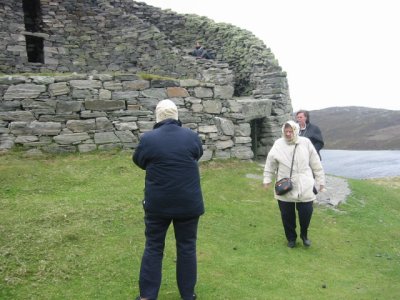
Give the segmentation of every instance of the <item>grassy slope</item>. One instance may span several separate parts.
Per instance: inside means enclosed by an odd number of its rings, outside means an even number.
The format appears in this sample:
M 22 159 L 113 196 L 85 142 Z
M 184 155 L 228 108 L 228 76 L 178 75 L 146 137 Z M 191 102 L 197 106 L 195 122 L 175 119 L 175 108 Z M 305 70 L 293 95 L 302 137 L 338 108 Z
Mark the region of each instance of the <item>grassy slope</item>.
M 200 299 L 395 299 L 400 297 L 400 213 L 399 188 L 387 191 L 386 187 L 367 180 L 350 180 L 352 194 L 339 211 L 316 207 L 310 230 L 313 245 L 309 250 L 299 244 L 295 249 L 287 249 L 277 206 L 271 191 L 265 192 L 258 180 L 246 178 L 246 174 L 261 175 L 262 169 L 256 164 L 228 161 L 219 163 L 212 162 L 201 165 L 202 184 L 207 210 L 200 223 L 198 245 L 198 279 L 197 292 Z M 132 165 L 129 153 L 103 153 L 31 159 L 22 158 L 19 153 L 0 157 L 0 299 L 132 299 L 138 292 L 138 274 L 144 239 L 141 203 L 145 172 Z M 175 278 L 175 248 L 172 230 L 168 235 L 164 261 L 163 282 L 159 299 L 179 299 Z

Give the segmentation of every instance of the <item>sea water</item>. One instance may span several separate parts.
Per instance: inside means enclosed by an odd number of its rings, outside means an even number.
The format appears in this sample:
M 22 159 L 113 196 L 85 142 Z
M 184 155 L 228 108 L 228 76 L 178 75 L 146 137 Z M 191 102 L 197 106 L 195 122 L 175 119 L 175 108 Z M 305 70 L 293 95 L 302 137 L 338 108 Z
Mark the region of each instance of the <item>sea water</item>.
M 335 150 L 321 150 L 322 163 L 326 174 L 328 174 L 350 178 L 361 179 L 400 176 L 400 150 L 370 151 Z

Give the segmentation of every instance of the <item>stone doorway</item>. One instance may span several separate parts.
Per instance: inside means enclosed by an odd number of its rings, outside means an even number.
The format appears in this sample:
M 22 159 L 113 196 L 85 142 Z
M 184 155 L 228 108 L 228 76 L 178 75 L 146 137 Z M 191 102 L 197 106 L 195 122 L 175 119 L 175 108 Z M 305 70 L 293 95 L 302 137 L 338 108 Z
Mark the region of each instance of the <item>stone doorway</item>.
M 28 62 L 40 63 L 44 63 L 44 51 L 43 38 L 34 34 L 36 33 L 40 33 L 42 26 L 42 16 L 40 4 L 40 0 L 23 0 L 24 23 L 26 31 L 30 33 L 25 35 L 27 56 L 28 56 Z
M 258 160 L 260 155 L 259 150 L 261 146 L 261 136 L 264 118 L 258 118 L 258 119 L 254 119 L 250 121 L 251 133 L 252 146 L 252 150 L 254 155 L 254 160 L 256 161 Z

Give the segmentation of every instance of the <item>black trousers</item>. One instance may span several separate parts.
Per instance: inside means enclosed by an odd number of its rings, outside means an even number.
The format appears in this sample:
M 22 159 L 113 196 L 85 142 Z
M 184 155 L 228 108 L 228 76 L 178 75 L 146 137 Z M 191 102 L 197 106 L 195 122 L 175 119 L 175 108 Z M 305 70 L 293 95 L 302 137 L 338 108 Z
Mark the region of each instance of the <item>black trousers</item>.
M 296 210 L 297 208 L 299 218 L 300 230 L 300 236 L 307 238 L 308 229 L 311 219 L 313 211 L 313 201 L 307 202 L 287 202 L 278 200 L 283 225 L 286 237 L 288 241 L 295 241 L 297 237 L 296 228 Z
M 173 223 L 176 243 L 177 256 L 176 267 L 176 275 L 178 288 L 183 300 L 192 300 L 197 279 L 197 263 L 196 248 L 197 232 L 199 217 L 184 219 L 165 218 L 155 216 L 145 215 L 145 233 L 146 241 L 144 253 L 142 258 L 139 281 L 140 297 L 151 299 L 157 299 L 162 277 L 162 263 L 164 251 L 166 234 L 170 224 Z

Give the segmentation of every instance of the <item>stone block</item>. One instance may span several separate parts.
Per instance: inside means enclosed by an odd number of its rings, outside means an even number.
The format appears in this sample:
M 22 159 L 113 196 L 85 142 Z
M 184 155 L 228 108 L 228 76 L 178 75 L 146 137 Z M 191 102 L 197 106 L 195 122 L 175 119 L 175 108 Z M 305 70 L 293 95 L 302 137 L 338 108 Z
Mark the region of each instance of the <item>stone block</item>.
M 54 154 L 73 153 L 77 151 L 77 150 L 76 146 L 72 145 L 62 145 L 55 143 L 53 143 L 42 148 L 44 152 L 52 153 Z
M 122 83 L 120 82 L 110 81 L 106 81 L 108 82 L 104 82 L 104 89 L 105 89 L 113 91 L 122 90 Z
M 56 106 L 56 113 L 60 114 L 76 112 L 80 112 L 82 108 L 82 102 L 80 101 L 57 101 Z
M 135 122 L 114 122 L 114 125 L 117 130 L 122 131 L 130 131 L 137 130 L 138 128 L 137 123 Z
M 235 127 L 235 135 L 238 136 L 244 136 L 244 137 L 252 135 L 251 134 L 251 127 L 249 123 L 241 123 L 236 126 Z
M 230 151 L 217 150 L 216 152 L 215 150 L 215 158 L 218 159 L 230 159 L 231 157 L 231 155 Z
M 235 144 L 244 144 L 251 143 L 252 139 L 249 137 L 236 137 L 234 138 Z
M 87 132 L 82 132 L 80 133 L 64 134 L 55 136 L 54 139 L 55 142 L 59 144 L 66 145 L 72 145 L 81 143 L 83 141 L 90 139 L 90 137 Z
M 32 128 L 28 127 L 29 122 L 14 121 L 16 122 L 11 122 L 9 126 L 9 131 L 14 135 L 31 135 L 33 132 Z
M 242 160 L 248 160 L 253 158 L 254 156 L 254 154 L 250 147 L 240 146 L 232 148 L 232 156 Z
M 102 88 L 102 82 L 98 80 L 71 80 L 70 82 L 70 86 L 75 89 L 98 89 Z
M 90 119 L 86 120 L 68 120 L 66 124 L 66 127 L 70 130 L 75 133 L 82 132 L 90 132 L 95 130 L 96 128 L 96 123 L 94 119 Z
M 39 140 L 38 136 L 34 136 L 32 135 L 26 136 L 20 135 L 15 138 L 15 143 L 19 144 L 23 144 L 33 142 L 39 141 Z
M 92 91 L 88 89 L 73 89 L 72 92 L 72 98 L 75 99 L 92 99 L 93 97 Z
M 217 149 L 220 150 L 224 149 L 231 148 L 235 145 L 234 144 L 232 140 L 227 140 L 223 141 L 217 141 L 215 144 Z
M 234 91 L 234 87 L 229 85 L 219 86 L 221 85 L 216 85 L 214 88 L 214 98 L 223 99 L 230 99 L 233 97 Z
M 126 104 L 125 101 L 121 100 L 85 100 L 84 105 L 86 110 L 103 111 L 117 110 L 126 108 Z
M 150 98 L 154 98 L 159 100 L 166 99 L 167 97 L 166 91 L 165 88 L 152 88 L 147 90 L 141 91 L 141 96 L 143 97 Z
M 23 121 L 27 122 L 35 120 L 35 118 L 32 112 L 28 111 L 9 111 L 5 112 L 0 112 L 0 120 L 7 121 Z
M 128 130 L 124 130 L 126 131 L 116 131 L 115 133 L 122 143 L 126 144 L 127 143 L 137 143 L 138 141 L 138 140 L 134 134 L 130 131 Z
M 109 131 L 114 129 L 112 122 L 106 117 L 100 117 L 96 118 L 96 129 L 99 131 Z
M 213 155 L 213 151 L 211 150 L 203 150 L 203 154 L 201 158 L 200 157 L 200 162 L 204 161 L 208 161 L 212 159 Z
M 81 153 L 85 153 L 89 152 L 94 151 L 98 148 L 97 147 L 95 144 L 91 143 L 86 143 L 82 144 L 79 144 L 78 147 L 78 151 Z
M 150 82 L 146 80 L 137 80 L 133 81 L 126 81 L 122 82 L 123 89 L 125 90 L 138 91 L 148 89 L 150 86 Z
M 23 84 L 13 85 L 9 86 L 4 96 L 4 100 L 24 99 L 29 98 L 35 98 L 39 97 L 40 94 L 46 91 L 46 86 L 44 85 L 29 84 L 27 83 L 28 84 Z
M 108 144 L 119 143 L 120 141 L 118 137 L 116 136 L 114 132 L 97 132 L 99 133 L 95 133 L 94 138 L 95 143 L 98 144 Z
M 58 83 L 53 83 L 49 85 L 49 94 L 53 97 L 59 96 L 62 95 L 66 95 L 70 93 L 70 88 L 67 84 L 66 82 L 56 82 Z
M 189 93 L 188 92 L 185 88 L 179 87 L 168 87 L 167 90 L 167 94 L 168 98 L 183 97 L 189 97 Z
M 180 86 L 183 87 L 195 87 L 199 86 L 200 82 L 199 80 L 193 79 L 182 79 L 184 80 L 180 80 Z
M 99 92 L 99 100 L 110 100 L 112 98 L 112 94 L 111 91 L 104 89 L 100 89 Z
M 48 76 L 32 76 L 29 78 L 31 78 L 33 83 L 41 85 L 48 85 L 54 83 L 55 80 L 54 77 Z
M 139 121 L 137 122 L 140 132 L 144 133 L 142 132 L 144 132 L 152 130 L 155 123 L 156 122 L 148 121 Z
M 220 101 L 216 100 L 206 100 L 208 101 L 203 101 L 203 111 L 206 113 L 216 114 L 220 114 L 222 109 L 222 104 Z
M 158 79 L 155 79 L 151 80 L 151 87 L 154 88 L 161 88 L 174 87 L 178 87 L 179 85 L 179 81 L 177 80 L 168 80 Z
M 213 98 L 213 90 L 211 88 L 201 87 L 195 87 L 194 89 L 194 93 L 195 97 L 200 98 Z
M 0 101 L 0 111 L 15 111 L 19 109 L 21 105 L 21 101 L 19 100 L 11 100 L 7 101 Z
M 115 100 L 136 100 L 139 96 L 140 95 L 138 91 L 114 91 L 116 92 L 112 92 L 112 99 Z
M 45 122 L 33 121 L 28 125 L 31 129 L 32 127 L 32 132 L 33 134 L 42 135 L 48 135 L 50 136 L 59 134 L 61 130 L 61 124 L 56 122 Z
M 234 134 L 234 125 L 232 121 L 224 118 L 216 117 L 215 119 L 215 123 L 220 133 L 224 135 L 233 136 Z
M 214 125 L 200 125 L 198 129 L 198 132 L 201 133 L 217 133 L 218 131 L 217 127 Z

